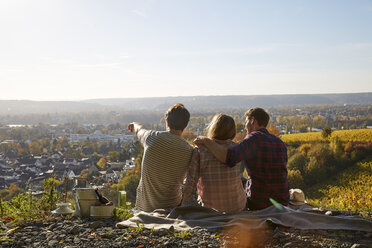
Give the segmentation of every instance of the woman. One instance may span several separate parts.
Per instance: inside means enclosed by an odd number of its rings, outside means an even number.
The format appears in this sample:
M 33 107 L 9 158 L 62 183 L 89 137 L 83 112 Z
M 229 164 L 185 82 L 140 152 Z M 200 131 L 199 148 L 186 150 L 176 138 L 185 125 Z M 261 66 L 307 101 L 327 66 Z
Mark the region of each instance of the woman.
M 212 208 L 220 212 L 232 213 L 241 211 L 245 209 L 247 197 L 243 187 L 241 179 L 240 166 L 236 166 L 230 168 L 218 161 L 209 150 L 202 146 L 195 148 L 190 165 L 184 189 L 184 194 L 182 204 L 186 202 L 198 191 L 199 196 L 202 206 Z M 236 130 L 235 123 L 232 117 L 221 114 L 216 114 L 207 128 L 207 136 L 220 144 L 224 144 L 227 148 L 235 144 L 232 140 L 236 134 Z

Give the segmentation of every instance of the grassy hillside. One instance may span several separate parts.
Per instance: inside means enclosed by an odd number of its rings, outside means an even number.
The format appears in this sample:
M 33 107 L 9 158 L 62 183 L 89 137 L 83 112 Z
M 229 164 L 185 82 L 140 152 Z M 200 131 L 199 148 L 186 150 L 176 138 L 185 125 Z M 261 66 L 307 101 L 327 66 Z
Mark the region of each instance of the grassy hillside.
M 306 194 L 309 203 L 315 206 L 333 209 L 355 211 L 362 213 L 363 216 L 371 217 L 372 213 L 372 129 L 361 129 L 359 130 L 346 130 L 334 131 L 328 139 L 322 138 L 321 133 L 305 133 L 284 135 L 280 138 L 288 145 L 288 173 L 290 188 L 302 188 Z
M 367 162 L 363 163 L 359 163 L 345 170 L 341 173 L 322 183 L 316 185 L 306 190 L 309 203 L 316 206 L 322 206 L 333 209 L 355 211 L 360 212 L 363 216 L 372 217 L 372 162 Z

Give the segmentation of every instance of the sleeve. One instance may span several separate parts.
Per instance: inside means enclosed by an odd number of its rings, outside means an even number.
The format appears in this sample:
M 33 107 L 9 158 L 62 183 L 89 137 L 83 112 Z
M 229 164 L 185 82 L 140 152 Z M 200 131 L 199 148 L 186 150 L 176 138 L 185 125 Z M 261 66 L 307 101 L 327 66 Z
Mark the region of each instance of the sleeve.
M 152 132 L 151 130 L 141 129 L 137 132 L 136 136 L 138 140 L 139 140 L 143 147 L 145 144 L 146 140 L 149 135 L 150 137 L 151 132 Z
M 200 171 L 200 152 L 198 148 L 196 148 L 198 147 L 194 148 L 189 168 L 187 175 L 186 182 L 184 188 L 182 204 L 186 202 L 196 193 L 197 189 L 197 184 L 199 179 Z
M 226 159 L 226 163 L 229 167 L 233 167 L 234 166 L 238 163 L 244 160 L 247 160 L 251 159 L 256 156 L 257 150 L 257 145 L 255 141 L 256 140 L 254 136 L 249 136 L 249 137 L 245 139 L 241 142 L 234 146 L 228 148 L 227 153 Z

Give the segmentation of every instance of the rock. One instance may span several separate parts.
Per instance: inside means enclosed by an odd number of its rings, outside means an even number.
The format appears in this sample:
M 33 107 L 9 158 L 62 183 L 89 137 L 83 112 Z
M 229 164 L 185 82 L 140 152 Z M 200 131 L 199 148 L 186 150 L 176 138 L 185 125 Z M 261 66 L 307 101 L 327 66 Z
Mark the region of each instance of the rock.
M 52 224 L 46 229 L 53 230 L 56 226 L 57 228 L 57 224 L 55 223 L 53 224 Z
M 356 243 L 354 244 L 353 244 L 351 248 L 366 248 L 370 247 L 370 246 L 363 244 Z
M 100 221 L 95 221 L 89 224 L 89 228 L 94 229 L 96 229 L 102 226 L 102 222 Z
M 74 226 L 68 230 L 68 233 L 71 234 L 76 235 L 80 233 L 80 227 L 76 225 Z
M 6 230 L 8 229 L 6 225 L 1 221 L 0 222 L 0 228 Z
M 73 241 L 75 244 L 78 243 L 80 243 L 80 239 L 77 237 L 75 237 Z
M 53 246 L 59 243 L 57 240 L 51 240 L 48 242 L 48 246 Z
M 283 248 L 288 248 L 293 246 L 293 242 L 289 242 L 285 244 L 284 244 Z
M 35 242 L 31 245 L 34 247 L 41 247 L 40 242 Z

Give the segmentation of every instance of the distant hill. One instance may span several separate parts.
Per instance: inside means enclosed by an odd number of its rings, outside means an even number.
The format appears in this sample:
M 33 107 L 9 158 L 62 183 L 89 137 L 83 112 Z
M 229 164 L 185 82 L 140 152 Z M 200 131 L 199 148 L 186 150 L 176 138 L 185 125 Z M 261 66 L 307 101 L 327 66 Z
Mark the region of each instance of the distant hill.
M 163 111 L 167 109 L 172 105 L 176 103 L 182 103 L 188 108 L 192 110 L 219 109 L 247 109 L 254 106 L 266 107 L 300 105 L 329 104 L 372 104 L 372 92 L 368 93 L 356 93 L 334 94 L 309 94 L 275 95 L 237 95 L 215 96 L 193 96 L 171 97 L 130 98 L 100 99 L 94 99 L 79 101 L 39 101 L 17 100 L 0 100 L 0 114 L 8 114 L 13 115 L 39 113 L 73 113 L 90 111 L 94 112 L 107 111 L 134 111 L 138 110 Z

